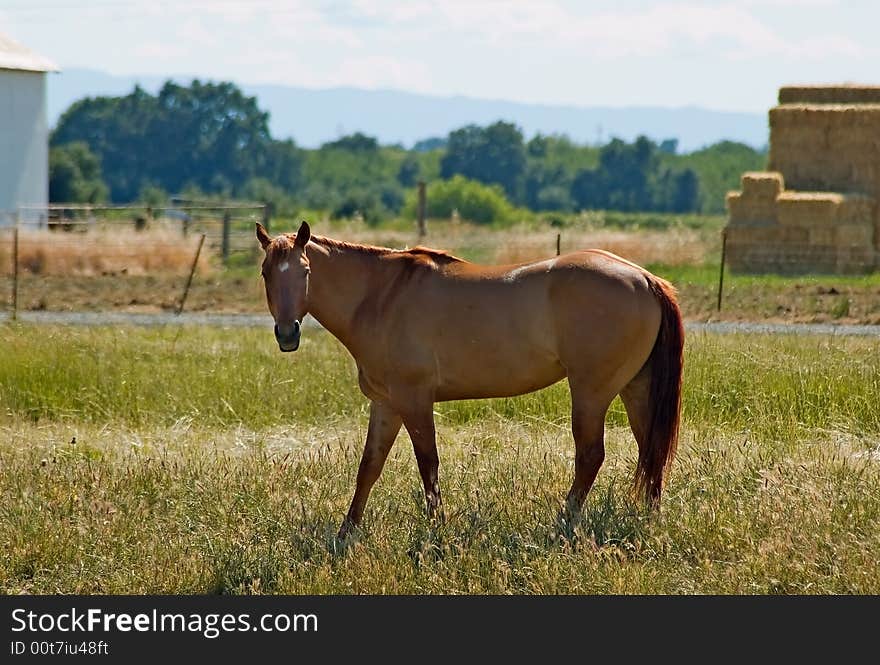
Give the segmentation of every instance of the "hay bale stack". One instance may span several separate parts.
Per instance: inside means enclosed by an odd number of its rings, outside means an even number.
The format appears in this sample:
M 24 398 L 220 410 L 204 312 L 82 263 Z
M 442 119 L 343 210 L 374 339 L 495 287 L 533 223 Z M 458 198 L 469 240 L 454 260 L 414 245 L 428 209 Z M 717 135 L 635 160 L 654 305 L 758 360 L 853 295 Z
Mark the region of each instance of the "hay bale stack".
M 842 84 L 838 85 L 800 85 L 784 86 L 780 88 L 778 98 L 780 105 L 789 104 L 865 104 L 880 103 L 880 86 L 868 86 L 853 84 Z
M 742 191 L 728 193 L 729 223 L 727 227 L 728 253 L 732 270 L 788 273 L 821 272 L 853 273 L 871 271 L 880 265 L 880 86 L 857 86 L 844 84 L 835 86 L 788 86 L 780 89 L 778 106 L 770 110 L 770 148 L 768 173 L 745 173 L 742 178 Z
M 849 193 L 862 193 L 874 196 L 880 195 L 880 104 L 852 105 L 793 104 L 774 107 L 770 112 L 771 143 L 768 168 L 784 173 L 786 185 L 791 189 L 809 191 L 833 191 Z
M 787 274 L 796 274 L 813 272 L 834 273 L 862 273 L 874 270 L 877 254 L 874 249 L 876 201 L 870 197 L 829 192 L 802 192 L 782 191 L 775 199 L 775 224 L 754 219 L 750 221 L 734 220 L 732 208 L 731 221 L 727 228 L 729 264 L 735 272 L 773 272 Z
M 733 272 L 748 273 L 805 274 L 812 273 L 858 274 L 873 271 L 875 264 L 876 254 L 871 245 L 869 235 L 870 229 L 864 225 L 838 227 L 831 231 L 819 228 L 809 230 L 803 227 L 731 227 L 727 228 L 728 265 Z

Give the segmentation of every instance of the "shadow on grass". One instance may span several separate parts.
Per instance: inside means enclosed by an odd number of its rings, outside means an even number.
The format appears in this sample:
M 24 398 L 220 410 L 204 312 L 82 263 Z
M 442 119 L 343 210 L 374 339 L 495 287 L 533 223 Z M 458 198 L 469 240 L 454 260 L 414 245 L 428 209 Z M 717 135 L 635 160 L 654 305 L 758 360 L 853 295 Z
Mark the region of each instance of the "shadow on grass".
M 267 542 L 256 534 L 249 539 L 225 543 L 210 553 L 212 576 L 207 592 L 220 595 L 237 594 L 270 593 L 276 590 L 281 579 L 288 566 L 285 549 L 279 542 Z
M 337 536 L 337 524 L 328 516 L 310 516 L 283 529 L 281 525 L 267 533 L 244 534 L 231 542 L 225 542 L 210 548 L 209 558 L 212 574 L 207 593 L 228 594 L 273 593 L 281 587 L 284 579 L 296 564 L 321 563 L 344 558 L 357 541 L 358 533 L 341 541 Z
M 567 507 L 560 510 L 551 529 L 544 531 L 544 540 L 549 545 L 564 543 L 574 548 L 585 547 L 596 550 L 608 547 L 613 547 L 633 551 L 643 535 L 651 517 L 651 512 L 633 499 L 628 491 L 623 491 L 611 484 L 602 489 L 596 488 L 590 493 L 582 510 L 578 512 L 571 512 Z
M 456 534 L 452 532 L 445 507 L 441 506 L 438 512 L 432 516 L 428 516 L 424 496 L 420 490 L 415 489 L 410 493 L 413 507 L 408 538 L 409 543 L 406 552 L 408 557 L 416 568 L 426 563 L 441 560 L 450 551 L 450 543 L 456 539 Z

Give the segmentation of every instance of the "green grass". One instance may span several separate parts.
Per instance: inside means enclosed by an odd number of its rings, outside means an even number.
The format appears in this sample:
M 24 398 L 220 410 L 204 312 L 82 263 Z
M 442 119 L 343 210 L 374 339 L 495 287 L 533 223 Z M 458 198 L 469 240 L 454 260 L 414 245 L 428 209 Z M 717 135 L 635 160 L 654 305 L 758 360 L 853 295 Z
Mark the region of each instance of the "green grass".
M 571 525 L 556 517 L 572 473 L 568 397 L 564 384 L 520 398 L 437 405 L 445 522 L 431 524 L 423 513 L 420 484 L 409 443 L 402 433 L 368 507 L 364 529 L 356 545 L 344 549 L 333 538 L 351 493 L 366 424 L 366 401 L 357 391 L 353 362 L 328 334 L 308 330 L 298 354 L 279 355 L 269 330 L 132 329 L 0 326 L 0 589 L 4 592 L 335 593 L 880 593 L 876 553 L 880 548 L 880 356 L 875 340 L 844 338 L 692 335 L 688 338 L 682 442 L 660 514 L 648 515 L 629 496 L 636 451 L 619 402 L 608 413 L 607 458 L 582 520 Z
M 880 272 L 857 275 L 828 275 L 820 274 L 798 275 L 756 274 L 743 274 L 731 273 L 728 267 L 725 272 L 724 283 L 725 289 L 737 290 L 786 289 L 798 286 L 804 288 L 826 286 L 849 288 L 880 289 Z M 651 271 L 677 284 L 701 285 L 717 287 L 719 275 L 719 266 L 717 262 L 703 265 L 682 265 L 650 264 L 645 267 Z

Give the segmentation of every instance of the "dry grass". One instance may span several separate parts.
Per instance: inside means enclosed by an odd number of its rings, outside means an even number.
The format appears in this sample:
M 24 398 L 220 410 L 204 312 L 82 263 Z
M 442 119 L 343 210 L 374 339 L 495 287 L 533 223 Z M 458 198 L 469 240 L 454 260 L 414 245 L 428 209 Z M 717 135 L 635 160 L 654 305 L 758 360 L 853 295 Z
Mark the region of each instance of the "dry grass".
M 187 273 L 192 263 L 198 243 L 198 236 L 182 237 L 180 233 L 168 230 L 152 230 L 144 232 L 117 229 L 92 231 L 85 233 L 70 232 L 22 231 L 19 237 L 19 270 L 36 275 L 77 276 L 97 276 L 118 274 L 141 275 L 166 272 Z M 3 272 L 11 271 L 11 239 L 7 235 L 0 244 L 0 265 L 4 265 Z M 208 252 L 204 250 L 200 257 L 198 269 L 203 273 L 211 270 Z
M 689 229 L 679 229 L 667 231 L 630 231 L 599 229 L 590 231 L 568 232 L 562 236 L 561 249 L 563 253 L 579 249 L 605 249 L 640 265 L 661 264 L 672 266 L 691 265 L 700 265 L 704 263 L 710 250 L 701 234 Z M 512 235 L 499 240 L 493 262 L 501 264 L 525 262 L 548 257 L 548 248 L 553 248 L 556 241 L 556 235 L 550 231 L 522 236 Z
M 499 229 L 481 227 L 470 224 L 433 221 L 429 223 L 430 235 L 421 244 L 448 251 L 465 259 L 487 264 L 511 264 L 547 258 L 556 254 L 557 234 L 561 235 L 561 249 L 563 253 L 583 249 L 605 249 L 641 265 L 660 264 L 671 266 L 703 265 L 717 248 L 717 236 L 685 227 L 665 230 L 626 230 L 603 228 L 580 228 L 560 229 L 522 225 Z M 386 230 L 366 228 L 362 225 L 348 225 L 336 223 L 331 230 L 313 229 L 316 233 L 328 235 L 349 241 L 399 248 L 411 246 L 417 242 L 412 231 L 393 229 Z
M 880 466 L 878 462 L 880 359 L 874 339 L 692 335 L 688 338 L 682 440 L 660 515 L 647 515 L 628 498 L 636 451 L 619 403 L 608 413 L 607 458 L 581 521 L 556 520 L 571 475 L 570 405 L 564 384 L 519 398 L 448 403 L 436 407 L 446 521 L 434 524 L 425 517 L 416 467 L 405 433 L 395 447 L 370 502 L 358 545 L 347 549 L 333 537 L 351 494 L 366 426 L 365 399 L 357 393 L 354 363 L 329 335 L 310 330 L 295 358 L 278 355 L 269 331 L 89 329 L 0 327 L 0 398 L 0 592 L 14 593 L 878 593 L 880 585 L 876 554 L 880 545 Z

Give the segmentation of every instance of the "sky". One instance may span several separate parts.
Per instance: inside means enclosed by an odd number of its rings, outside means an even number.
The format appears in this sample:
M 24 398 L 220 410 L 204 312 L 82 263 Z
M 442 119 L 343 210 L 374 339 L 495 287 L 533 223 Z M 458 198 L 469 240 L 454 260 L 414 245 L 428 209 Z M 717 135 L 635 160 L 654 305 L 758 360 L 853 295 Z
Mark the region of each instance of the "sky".
M 865 0 L 747 0 L 708 2 L 533 0 L 527 2 L 487 0 L 412 0 L 408 2 L 263 0 L 0 0 L 0 31 L 53 60 L 62 68 L 88 68 L 119 75 L 191 76 L 253 84 L 278 84 L 314 88 L 349 87 L 399 90 L 445 96 L 454 95 L 535 103 L 583 106 L 697 106 L 714 110 L 764 111 L 775 103 L 778 87 L 783 84 L 841 82 L 880 83 L 880 41 L 875 36 L 880 20 L 880 2 Z

